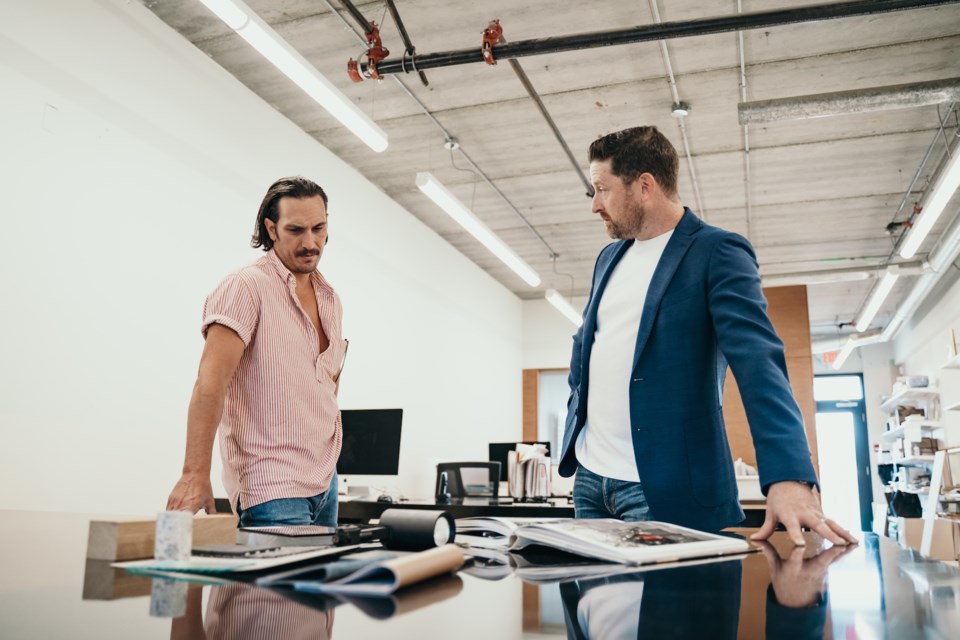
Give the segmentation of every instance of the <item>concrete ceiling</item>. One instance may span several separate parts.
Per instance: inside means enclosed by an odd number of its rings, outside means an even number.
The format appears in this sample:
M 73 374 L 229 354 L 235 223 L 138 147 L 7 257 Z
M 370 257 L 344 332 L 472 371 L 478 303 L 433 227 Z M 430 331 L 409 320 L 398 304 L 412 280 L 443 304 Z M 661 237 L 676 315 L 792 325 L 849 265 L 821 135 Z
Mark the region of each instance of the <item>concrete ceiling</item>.
M 744 234 L 755 245 L 763 276 L 854 267 L 873 268 L 887 263 L 896 237 L 886 232 L 937 131 L 948 104 L 749 125 L 749 156 L 736 105 L 741 101 L 740 40 L 736 32 L 665 40 L 679 98 L 691 106 L 684 125 L 690 156 L 688 161 L 660 44 L 655 42 L 580 50 L 518 59 L 585 173 L 587 145 L 599 135 L 639 124 L 656 124 L 681 152 L 680 198 L 709 223 Z M 445 134 L 393 78 L 356 84 L 347 77 L 346 62 L 366 49 L 323 0 L 247 0 L 247 4 L 389 134 L 389 150 L 376 154 L 343 127 L 196 0 L 142 0 L 149 9 L 271 105 L 351 165 L 522 299 L 539 297 L 551 286 L 568 296 L 586 295 L 596 254 L 608 241 L 602 223 L 591 212 L 583 183 L 509 64 L 473 64 L 427 70 L 428 88 L 412 73 L 401 80 L 559 256 L 555 268 L 548 248 L 490 186 L 470 172 L 465 158 L 444 148 Z M 960 3 L 938 7 L 742 31 L 747 102 L 960 77 Z M 492 18 L 499 18 L 508 42 L 653 24 L 652 0 L 571 2 L 487 0 L 395 0 L 402 20 L 419 54 L 480 47 L 482 31 Z M 545 282 L 538 288 L 529 287 L 415 188 L 414 179 L 418 171 L 431 171 L 540 274 Z M 838 325 L 853 321 L 875 280 L 810 285 L 810 320 L 815 336 L 838 334 Z M 686 21 L 737 14 L 735 0 L 658 0 L 661 21 Z M 396 60 L 404 45 L 382 1 L 355 3 L 365 17 L 381 24 L 383 41 Z M 882 327 L 912 286 L 913 277 L 902 277 L 872 326 Z M 904 218 L 921 194 L 943 153 L 942 142 L 934 151 L 898 220 Z M 922 259 L 960 209 L 960 195 L 952 201 L 917 256 Z M 823 3 L 744 0 L 743 13 Z M 337 0 L 331 0 L 354 29 L 358 26 Z

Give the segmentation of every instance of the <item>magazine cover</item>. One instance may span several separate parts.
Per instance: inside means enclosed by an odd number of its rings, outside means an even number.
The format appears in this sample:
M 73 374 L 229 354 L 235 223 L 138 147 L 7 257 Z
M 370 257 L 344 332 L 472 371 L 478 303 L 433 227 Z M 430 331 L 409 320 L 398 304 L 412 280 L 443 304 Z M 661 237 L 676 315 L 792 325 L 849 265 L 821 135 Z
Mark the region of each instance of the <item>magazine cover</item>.
M 580 555 L 618 563 L 637 564 L 674 561 L 690 558 L 747 553 L 754 548 L 742 539 L 712 534 L 656 521 L 626 522 L 614 519 L 569 519 L 527 525 L 517 528 L 511 537 L 509 547 L 510 551 L 518 551 L 534 545 L 541 545 Z

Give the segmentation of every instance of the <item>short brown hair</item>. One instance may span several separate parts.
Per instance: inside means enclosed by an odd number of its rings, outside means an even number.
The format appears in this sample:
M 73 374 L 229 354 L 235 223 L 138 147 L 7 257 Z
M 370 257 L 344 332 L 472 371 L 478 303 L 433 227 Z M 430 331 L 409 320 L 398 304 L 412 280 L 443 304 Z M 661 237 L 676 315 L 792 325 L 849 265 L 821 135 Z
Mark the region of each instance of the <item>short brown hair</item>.
M 589 146 L 589 162 L 611 160 L 612 173 L 627 184 L 632 183 L 643 173 L 650 173 L 667 195 L 676 195 L 677 189 L 679 160 L 676 150 L 666 137 L 654 126 L 640 126 L 626 129 L 600 137 Z
M 273 242 L 266 228 L 265 222 L 267 218 L 277 224 L 279 215 L 278 210 L 279 201 L 284 197 L 301 199 L 320 196 L 324 202 L 325 208 L 328 204 L 328 199 L 323 189 L 313 181 L 299 176 L 280 178 L 270 186 L 261 204 L 258 214 L 254 233 L 251 239 L 251 246 L 255 248 L 262 247 L 265 252 L 273 248 Z

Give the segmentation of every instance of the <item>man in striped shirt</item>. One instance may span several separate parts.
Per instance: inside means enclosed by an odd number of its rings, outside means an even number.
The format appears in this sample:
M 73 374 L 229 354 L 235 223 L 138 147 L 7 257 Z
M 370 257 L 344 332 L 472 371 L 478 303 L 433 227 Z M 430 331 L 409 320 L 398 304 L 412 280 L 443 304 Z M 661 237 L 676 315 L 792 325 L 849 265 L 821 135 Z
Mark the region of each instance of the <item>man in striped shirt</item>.
M 205 344 L 188 412 L 186 455 L 182 475 L 168 499 L 167 510 L 215 511 L 210 475 L 213 442 L 219 426 L 224 485 L 242 526 L 262 526 L 278 524 L 310 524 L 337 526 L 337 487 L 336 464 L 341 448 L 342 431 L 337 403 L 338 379 L 347 347 L 341 333 L 342 307 L 338 296 L 316 268 L 327 240 L 327 196 L 319 185 L 302 177 L 281 178 L 270 187 L 260 207 L 252 246 L 267 252 L 260 260 L 228 276 L 205 301 L 202 328 Z

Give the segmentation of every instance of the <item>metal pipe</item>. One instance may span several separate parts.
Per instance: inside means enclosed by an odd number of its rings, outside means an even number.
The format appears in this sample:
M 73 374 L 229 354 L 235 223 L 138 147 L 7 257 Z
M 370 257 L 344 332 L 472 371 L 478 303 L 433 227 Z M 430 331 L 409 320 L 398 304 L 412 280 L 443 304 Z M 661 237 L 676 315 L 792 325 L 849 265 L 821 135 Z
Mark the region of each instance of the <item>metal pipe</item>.
M 671 22 L 598 32 L 526 40 L 497 46 L 495 52 L 497 60 L 501 60 L 575 50 L 684 37 L 714 34 L 831 19 L 850 17 L 956 3 L 960 0 L 856 0 L 849 2 L 710 18 L 681 22 Z M 469 49 L 414 56 L 414 66 L 419 70 L 483 62 L 480 45 Z M 385 75 L 405 72 L 403 61 L 386 59 L 376 66 L 380 74 Z
M 594 189 L 590 181 L 583 172 L 568 144 L 562 135 L 559 129 L 547 110 L 540 96 L 518 61 L 511 59 L 509 62 L 513 70 L 545 120 L 565 153 L 586 190 L 586 195 L 591 198 L 594 196 Z M 501 43 L 505 41 L 501 35 Z
M 798 285 L 802 284 L 807 285 L 824 284 L 865 280 L 877 277 L 884 272 L 881 267 L 872 268 L 853 267 L 833 269 L 761 275 L 761 279 L 763 287 L 772 287 Z M 930 264 L 920 261 L 911 261 L 897 264 L 901 275 L 921 275 L 930 269 Z
M 697 214 L 701 219 L 706 220 L 707 216 L 702 199 L 698 179 L 693 161 L 692 154 L 686 130 L 685 117 L 681 114 L 678 118 L 678 125 L 683 143 L 688 169 L 691 175 L 691 182 L 696 202 Z M 660 47 L 672 95 L 674 105 L 680 105 L 681 101 L 673 68 L 665 41 L 660 41 Z M 649 4 L 655 24 L 663 24 L 655 0 L 649 0 Z
M 415 48 L 403 23 L 395 4 L 394 0 L 386 0 L 386 4 L 400 35 L 405 47 L 406 54 L 410 56 L 415 56 Z M 419 76 L 423 86 L 430 86 L 425 74 L 423 71 L 419 71 Z
M 355 20 L 364 30 L 365 34 L 370 34 L 373 30 L 373 25 L 371 21 L 367 20 L 355 5 L 349 0 L 341 0 L 341 2 Z
M 812 95 L 742 103 L 738 105 L 739 124 L 771 122 L 781 120 L 812 118 L 837 115 L 919 107 L 960 100 L 960 78 L 950 78 L 940 80 Z
M 746 235 L 748 240 L 752 239 L 752 210 L 751 187 L 750 183 L 751 175 L 750 157 L 749 128 L 747 124 L 743 124 L 742 128 L 744 147 L 743 165 L 744 169 L 744 180 L 743 180 L 745 203 Z M 745 69 L 745 60 L 743 31 L 737 31 L 738 38 L 738 52 L 740 71 L 740 85 L 741 101 L 746 102 L 747 90 L 747 81 Z M 737 13 L 742 15 L 742 0 L 737 0 Z
M 547 249 L 552 259 L 560 256 L 517 208 L 476 164 L 459 144 L 456 148 L 472 167 L 476 174 L 480 176 L 497 194 L 505 203 L 521 220 Z M 423 112 L 443 134 L 446 142 L 454 139 L 450 133 L 439 121 L 428 108 L 407 86 L 399 76 L 394 75 L 393 78 L 406 94 L 417 103 Z M 332 4 L 330 0 L 324 0 L 331 12 L 341 20 L 346 28 L 352 31 L 361 42 L 366 43 L 366 39 L 354 30 L 349 23 Z

